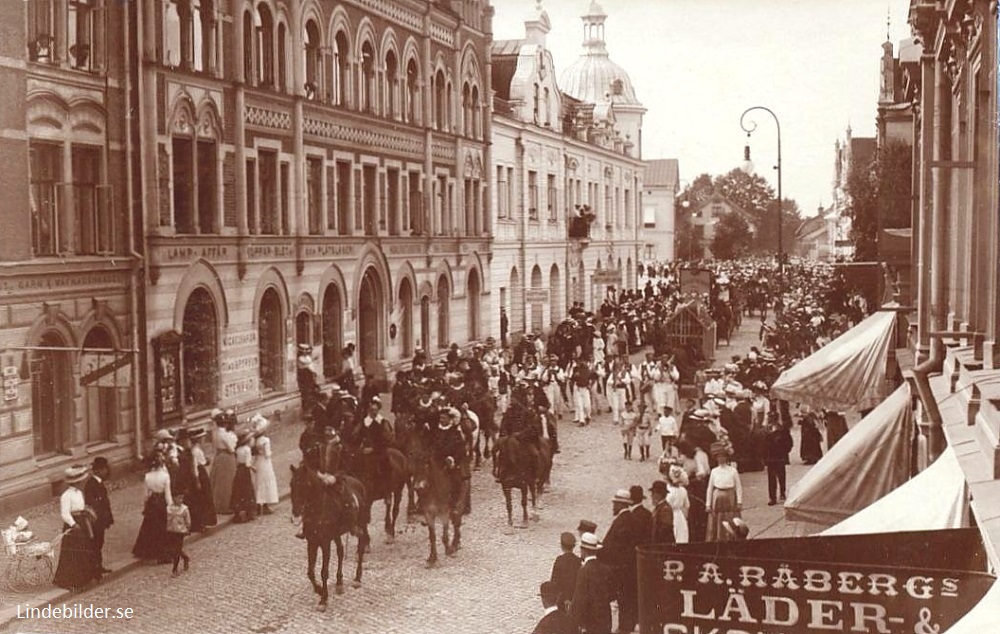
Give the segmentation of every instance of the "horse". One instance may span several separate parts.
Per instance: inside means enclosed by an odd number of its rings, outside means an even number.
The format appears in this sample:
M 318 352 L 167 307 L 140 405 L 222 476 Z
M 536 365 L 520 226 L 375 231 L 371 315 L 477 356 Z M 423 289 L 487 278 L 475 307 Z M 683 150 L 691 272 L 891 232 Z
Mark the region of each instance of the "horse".
M 512 489 L 517 488 L 521 493 L 522 522 L 525 527 L 528 523 L 527 499 L 530 493 L 532 509 L 536 509 L 538 492 L 537 488 L 539 465 L 538 457 L 531 454 L 526 446 L 512 435 L 508 435 L 497 440 L 494 449 L 494 459 L 496 466 L 496 474 L 501 486 L 505 499 L 508 522 L 508 526 L 513 526 L 512 515 Z
M 339 442 L 327 443 L 324 453 L 323 470 L 328 473 L 336 473 L 346 468 L 347 472 L 362 482 L 365 486 L 367 507 L 366 515 L 371 518 L 371 508 L 375 501 L 382 501 L 385 507 L 384 528 L 388 542 L 392 543 L 396 534 L 396 525 L 403 496 L 404 487 L 410 486 L 410 472 L 408 459 L 400 450 L 391 447 L 386 449 L 385 467 L 384 472 L 375 465 L 369 469 L 365 469 L 365 459 L 363 455 L 350 452 L 345 456 L 345 446 Z
M 481 395 L 478 399 L 469 402 L 469 409 L 475 413 L 479 420 L 479 428 L 475 438 L 473 449 L 475 458 L 475 467 L 479 468 L 483 458 L 491 456 L 491 443 L 495 443 L 495 439 L 498 429 L 495 419 L 497 405 L 495 397 L 490 393 L 488 385 L 482 387 Z
M 352 584 L 356 589 L 361 586 L 364 555 L 370 539 L 367 528 L 369 521 L 364 485 L 355 478 L 343 475 L 337 476 L 322 473 L 304 463 L 298 467 L 291 465 L 291 486 L 292 520 L 300 517 L 307 542 L 308 560 L 307 575 L 319 599 L 319 607 L 326 607 L 328 600 L 328 585 L 331 541 L 335 542 L 338 560 L 336 573 L 335 590 L 338 595 L 343 593 L 343 570 L 344 550 L 343 535 L 350 534 L 358 538 L 356 570 Z M 322 551 L 321 583 L 316 582 L 315 567 L 318 551 Z
M 419 507 L 428 528 L 430 552 L 427 562 L 428 567 L 434 566 L 438 560 L 438 553 L 436 541 L 437 523 L 441 522 L 442 542 L 447 556 L 454 556 L 460 547 L 462 518 L 469 481 L 463 478 L 456 484 L 447 467 L 433 455 L 431 431 L 422 429 L 413 434 L 411 460 L 415 488 L 419 501 Z M 453 538 L 449 538 L 450 527 L 454 529 Z

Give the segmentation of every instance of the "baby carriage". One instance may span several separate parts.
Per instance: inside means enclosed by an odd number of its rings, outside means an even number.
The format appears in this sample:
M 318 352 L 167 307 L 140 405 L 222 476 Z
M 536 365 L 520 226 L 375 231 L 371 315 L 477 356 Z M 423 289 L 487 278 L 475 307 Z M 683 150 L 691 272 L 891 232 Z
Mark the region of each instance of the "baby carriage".
M 1 531 L 3 543 L 3 552 L 6 560 L 4 580 L 8 589 L 14 592 L 22 592 L 44 584 L 50 583 L 53 577 L 56 545 L 61 541 L 63 534 L 58 535 L 53 541 L 42 541 L 37 539 L 32 531 L 28 530 L 28 521 L 19 516 L 13 525 Z

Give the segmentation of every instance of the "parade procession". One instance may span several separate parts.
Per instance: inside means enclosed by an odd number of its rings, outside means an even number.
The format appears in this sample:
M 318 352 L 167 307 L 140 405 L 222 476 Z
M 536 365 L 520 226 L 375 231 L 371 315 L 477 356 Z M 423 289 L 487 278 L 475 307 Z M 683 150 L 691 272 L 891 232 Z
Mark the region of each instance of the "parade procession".
M 3 0 L 0 232 L 0 632 L 469 634 L 983 634 L 1000 630 L 1000 208 L 996 0 L 916 0 L 815 2 L 692 0 Z

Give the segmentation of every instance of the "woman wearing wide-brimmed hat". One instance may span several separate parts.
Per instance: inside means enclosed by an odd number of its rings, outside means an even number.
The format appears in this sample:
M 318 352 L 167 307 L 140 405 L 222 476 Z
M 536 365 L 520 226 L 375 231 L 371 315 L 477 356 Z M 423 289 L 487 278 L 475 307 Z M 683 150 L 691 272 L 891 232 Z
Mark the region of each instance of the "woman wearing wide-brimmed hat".
M 742 487 L 738 470 L 729 462 L 732 454 L 730 447 L 725 442 L 716 442 L 711 445 L 711 455 L 718 465 L 712 469 L 709 476 L 706 497 L 706 509 L 709 513 L 705 541 L 729 541 L 732 537 L 724 530 L 724 523 L 740 516 L 743 496 Z
M 196 483 L 186 502 L 190 510 L 192 532 L 198 532 L 217 524 L 217 514 L 215 508 L 212 484 L 207 467 L 208 462 L 201 444 L 207 435 L 207 430 L 203 428 L 188 432 L 187 438 L 190 442 L 190 451 L 195 471 L 195 479 Z
M 277 482 L 272 460 L 272 448 L 270 438 L 265 434 L 270 422 L 260 414 L 256 414 L 251 420 L 252 430 L 255 437 L 253 449 L 255 477 L 255 495 L 259 514 L 267 515 L 273 513 L 268 505 L 275 505 L 279 502 Z
M 220 408 L 212 411 L 212 419 L 216 426 L 213 431 L 212 442 L 215 452 L 213 458 L 210 472 L 215 511 L 220 514 L 228 514 L 232 512 L 230 506 L 233 484 L 236 472 L 236 465 L 235 454 L 237 442 L 237 437 L 233 430 L 235 414 L 230 414 L 231 410 L 224 412 Z
M 83 487 L 89 476 L 87 467 L 73 465 L 64 471 L 64 481 L 66 488 L 60 497 L 60 514 L 63 520 L 64 535 L 61 544 L 59 561 L 52 581 L 56 586 L 72 590 L 78 590 L 93 580 L 100 579 L 101 575 L 93 544 L 91 523 L 95 517 L 92 510 L 85 506 Z
M 149 468 L 144 479 L 146 497 L 143 512 L 143 520 L 132 551 L 134 556 L 143 560 L 153 560 L 163 564 L 168 561 L 166 549 L 168 541 L 166 532 L 167 506 L 172 503 L 171 482 L 167 466 L 168 456 L 161 451 L 156 451 L 150 459 Z

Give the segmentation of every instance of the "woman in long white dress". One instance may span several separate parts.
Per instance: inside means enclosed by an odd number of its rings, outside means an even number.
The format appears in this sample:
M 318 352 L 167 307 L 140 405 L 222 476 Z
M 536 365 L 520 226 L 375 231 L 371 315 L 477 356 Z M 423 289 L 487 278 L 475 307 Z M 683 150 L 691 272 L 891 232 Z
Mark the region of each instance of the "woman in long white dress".
M 272 459 L 273 455 L 271 441 L 264 433 L 269 425 L 269 421 L 257 413 L 251 420 L 256 438 L 254 448 L 255 494 L 258 507 L 258 514 L 268 515 L 273 512 L 268 505 L 276 505 L 279 500 L 277 482 Z
M 688 482 L 688 478 L 684 468 L 679 465 L 672 465 L 668 473 L 668 491 L 666 499 L 673 511 L 673 522 L 675 543 L 684 544 L 689 542 L 688 515 L 690 503 L 686 487 Z

